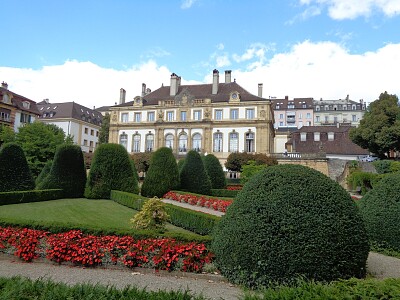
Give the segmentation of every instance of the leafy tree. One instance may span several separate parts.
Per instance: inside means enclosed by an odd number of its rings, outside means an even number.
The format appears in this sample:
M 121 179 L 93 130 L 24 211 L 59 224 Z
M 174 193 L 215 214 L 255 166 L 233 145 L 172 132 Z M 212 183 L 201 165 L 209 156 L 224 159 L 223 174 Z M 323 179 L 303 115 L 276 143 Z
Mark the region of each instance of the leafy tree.
M 254 161 L 249 161 L 248 163 L 242 166 L 242 170 L 240 179 L 240 183 L 243 184 L 244 184 L 249 181 L 249 179 L 266 168 L 266 165 L 256 165 L 256 162 Z
M 11 142 L 3 145 L 0 149 L 0 192 L 14 191 L 29 190 L 33 190 L 35 186 L 34 181 L 29 168 L 27 162 L 25 155 L 21 147 L 15 143 Z
M 37 189 L 63 189 L 64 193 L 64 197 L 73 198 L 79 198 L 83 196 L 86 182 L 86 170 L 82 151 L 80 147 L 81 146 L 64 144 L 57 147 L 57 150 L 50 171 L 46 177 L 38 184 Z
M 349 136 L 354 143 L 365 149 L 366 149 L 382 158 L 391 150 L 400 151 L 400 110 L 398 97 L 385 92 L 380 95 L 378 99 L 370 104 L 366 113 L 365 114 L 358 127 L 351 129 Z
M 165 229 L 165 224 L 170 218 L 165 209 L 165 205 L 159 198 L 155 197 L 154 198 L 147 200 L 143 206 L 141 211 L 135 215 L 131 220 L 131 224 L 132 222 L 135 229 L 156 229 L 160 230 Z
M 150 166 L 151 156 L 152 156 L 152 152 L 141 152 L 137 153 L 134 153 L 130 155 L 133 160 L 135 164 L 135 167 L 138 172 L 142 172 L 146 173 L 148 170 Z
M 254 161 L 256 166 L 257 165 L 269 165 L 267 166 L 275 165 L 277 164 L 277 160 L 268 156 L 265 154 L 258 153 L 256 154 L 249 153 L 243 152 L 245 153 L 230 153 L 225 163 L 225 167 L 229 170 L 233 172 L 241 172 L 242 170 L 242 166 L 249 163 L 249 161 Z
M 0 125 L 0 146 L 4 143 L 12 142 L 15 141 L 15 134 L 12 128 L 8 126 L 4 125 Z
M 107 113 L 102 119 L 102 123 L 101 127 L 99 131 L 99 144 L 103 144 L 108 143 L 109 139 L 109 135 L 110 119 L 110 114 Z
M 171 149 L 166 147 L 160 147 L 152 156 L 150 166 L 143 183 L 141 190 L 141 195 L 148 197 L 152 197 L 156 196 L 161 198 L 164 194 L 171 190 L 176 189 L 179 185 L 179 173 L 177 164 L 174 156 Z
M 54 124 L 47 124 L 40 122 L 35 122 L 21 127 L 16 135 L 16 142 L 21 146 L 25 153 L 28 163 L 33 175 L 36 177 L 43 168 L 47 161 L 53 159 L 56 151 L 57 146 L 67 142 L 71 144 L 70 139 L 67 139 L 63 130 Z
M 206 195 L 210 195 L 211 191 L 211 182 L 209 177 L 207 173 L 200 155 L 197 151 L 190 150 L 187 154 L 182 170 L 180 174 L 180 178 L 181 188 L 190 192 Z
M 210 179 L 212 188 L 215 189 L 221 189 L 225 188 L 226 184 L 226 181 L 225 174 L 221 165 L 218 159 L 215 155 L 211 154 L 207 155 L 203 157 L 203 162 L 207 173 Z

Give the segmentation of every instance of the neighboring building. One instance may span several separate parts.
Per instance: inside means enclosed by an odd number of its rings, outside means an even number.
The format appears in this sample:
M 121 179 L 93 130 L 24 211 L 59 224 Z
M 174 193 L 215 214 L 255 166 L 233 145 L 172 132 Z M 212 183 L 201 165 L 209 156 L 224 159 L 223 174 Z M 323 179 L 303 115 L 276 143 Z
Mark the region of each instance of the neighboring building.
M 349 132 L 352 126 L 339 124 L 335 125 L 315 126 L 304 127 L 292 133 L 291 137 L 286 146 L 290 152 L 294 152 L 302 154 L 319 153 L 326 153 L 326 158 L 336 158 L 350 160 L 356 160 L 361 156 L 368 155 L 369 151 L 360 147 L 352 142 L 349 137 Z
M 225 83 L 219 83 L 219 71 L 213 70 L 213 84 L 181 85 L 181 78 L 174 73 L 170 77 L 171 86 L 163 86 L 153 92 L 146 89 L 146 85 L 142 84 L 142 94 L 132 101 L 125 103 L 125 97 L 122 88 L 120 96 L 120 104 L 109 108 L 111 116 L 109 141 L 124 145 L 129 152 L 138 152 L 153 151 L 163 146 L 170 147 L 177 157 L 186 155 L 187 151 L 194 149 L 202 153 L 214 153 L 223 163 L 231 152 L 245 152 L 272 153 L 274 149 L 274 141 L 273 114 L 271 108 L 271 101 L 262 97 L 262 83 L 258 87 L 258 96 L 251 94 L 231 79 L 231 71 L 225 71 Z
M 2 124 L 11 127 L 16 132 L 18 132 L 19 128 L 24 125 L 28 123 L 33 123 L 39 116 L 39 112 L 36 106 L 36 102 L 27 98 L 10 91 L 6 82 L 2 82 L 0 89 L 0 124 Z
M 38 109 L 41 115 L 39 120 L 45 123 L 54 124 L 63 129 L 66 135 L 70 135 L 72 137 L 75 144 L 80 145 L 84 152 L 93 152 L 98 144 L 98 138 L 103 116 L 98 111 L 90 109 L 74 102 L 56 103 L 50 103 L 48 98 L 37 104 Z
M 290 138 L 292 132 L 296 131 L 299 129 L 296 127 L 280 127 L 275 130 L 274 152 L 275 153 L 285 153 L 286 145 L 286 144 Z
M 366 109 L 366 105 L 362 99 L 358 102 L 349 100 L 349 95 L 347 95 L 346 99 L 332 100 L 314 100 L 314 125 L 333 125 L 339 123 L 348 124 L 354 126 L 358 126 L 365 113 Z
M 277 128 L 285 128 L 289 127 L 300 128 L 304 126 L 313 126 L 313 117 L 314 111 L 313 102 L 313 98 L 295 98 L 290 101 L 288 95 L 283 99 L 272 99 L 275 122 L 274 126 L 277 130 Z

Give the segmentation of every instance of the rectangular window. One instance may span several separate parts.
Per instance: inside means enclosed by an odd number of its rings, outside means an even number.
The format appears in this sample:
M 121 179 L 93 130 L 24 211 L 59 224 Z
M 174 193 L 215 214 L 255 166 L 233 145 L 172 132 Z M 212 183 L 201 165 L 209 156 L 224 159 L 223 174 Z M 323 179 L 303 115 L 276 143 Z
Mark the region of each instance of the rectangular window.
M 299 119 L 302 119 L 303 117 L 302 113 L 299 113 L 298 117 L 299 115 Z
M 174 121 L 174 112 L 172 111 L 167 111 L 167 121 Z
M 279 126 L 282 126 L 280 127 L 284 126 L 284 122 L 279 122 Z
M 328 123 L 329 121 L 329 116 L 325 116 L 325 122 Z
M 193 113 L 193 119 L 196 121 L 200 121 L 201 119 L 201 110 L 195 110 Z
M 234 120 L 238 119 L 238 109 L 231 109 L 230 112 L 230 119 Z
M 99 131 L 96 131 L 96 137 L 100 136 L 99 135 Z
M 246 119 L 254 119 L 255 114 L 255 110 L 253 109 L 246 109 Z
M 223 137 L 222 133 L 219 132 L 215 132 L 217 133 L 214 133 L 214 152 L 222 152 L 223 150 Z
M 154 122 L 155 118 L 155 113 L 153 112 L 148 112 L 147 115 L 147 121 L 150 122 Z
M 281 115 L 280 113 L 279 118 L 279 119 L 283 119 L 284 118 L 282 113 Z
M 306 116 L 307 119 L 311 119 L 311 113 L 307 113 Z
M 88 129 L 89 128 L 85 127 L 84 132 L 86 134 L 88 134 Z
M 88 142 L 85 138 L 83 144 L 85 146 L 87 146 Z
M 139 112 L 135 112 L 134 115 L 134 121 L 138 123 L 141 122 L 141 113 Z
M 338 117 L 336 116 L 334 116 L 334 122 L 335 124 L 338 123 Z
M 237 132 L 233 132 L 229 134 L 229 152 L 238 152 L 238 134 Z
M 222 120 L 223 118 L 223 110 L 215 110 L 215 120 Z
M 334 139 L 334 132 L 328 132 L 328 141 L 333 141 Z
M 352 121 L 355 122 L 357 121 L 357 119 L 356 115 L 352 115 Z
M 122 113 L 121 116 L 121 120 L 123 123 L 127 123 L 128 121 L 128 113 Z
M 318 132 L 314 132 L 314 141 L 320 141 L 320 133 Z
M 316 116 L 316 122 L 320 122 L 320 116 Z
M 89 146 L 92 147 L 93 147 L 93 141 L 90 141 Z
M 306 137 L 307 133 L 303 132 L 301 132 L 300 135 L 300 141 L 306 141 Z
M 181 121 L 187 121 L 187 112 L 185 111 L 181 111 L 180 115 L 181 117 Z
M 94 130 L 92 129 L 91 128 L 90 135 L 94 136 Z

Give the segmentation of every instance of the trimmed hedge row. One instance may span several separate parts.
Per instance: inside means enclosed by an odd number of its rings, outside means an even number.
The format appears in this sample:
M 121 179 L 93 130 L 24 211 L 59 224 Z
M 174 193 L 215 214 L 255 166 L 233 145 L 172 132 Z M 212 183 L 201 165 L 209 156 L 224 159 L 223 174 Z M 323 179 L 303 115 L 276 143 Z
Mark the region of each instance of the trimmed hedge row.
M 220 219 L 220 217 L 203 213 L 180 207 L 170 204 L 165 204 L 166 210 L 170 217 L 170 223 L 172 224 L 194 232 L 201 235 L 209 235 L 213 232 L 214 227 Z M 111 200 L 128 207 L 132 208 L 136 210 L 141 210 L 142 207 L 147 198 L 137 195 L 125 192 L 117 191 L 113 190 L 111 193 Z
M 48 189 L 46 190 L 36 190 L 24 191 L 2 192 L 0 194 L 0 205 L 15 204 L 23 203 L 36 202 L 46 201 L 59 199 L 63 198 L 63 189 Z
M 207 195 L 195 193 L 189 192 L 185 190 L 173 190 L 171 191 L 180 194 L 184 194 L 193 195 L 199 197 L 204 197 L 211 198 L 215 196 L 211 195 Z M 223 200 L 235 200 L 231 197 L 225 197 L 219 196 L 218 199 Z
M 234 198 L 238 194 L 239 190 L 235 190 L 219 189 L 211 189 L 211 196 L 218 197 L 223 197 Z

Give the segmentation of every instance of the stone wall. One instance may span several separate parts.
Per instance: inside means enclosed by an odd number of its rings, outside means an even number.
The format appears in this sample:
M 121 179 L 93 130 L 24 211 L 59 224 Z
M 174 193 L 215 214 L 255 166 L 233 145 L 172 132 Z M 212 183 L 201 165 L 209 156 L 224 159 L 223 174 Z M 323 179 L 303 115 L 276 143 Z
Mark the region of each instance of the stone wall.
M 296 164 L 306 166 L 314 169 L 318 171 L 319 171 L 325 175 L 329 176 L 328 165 L 328 160 L 326 159 L 278 159 L 278 164 Z

